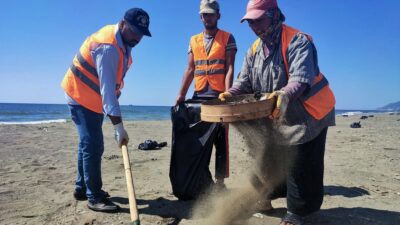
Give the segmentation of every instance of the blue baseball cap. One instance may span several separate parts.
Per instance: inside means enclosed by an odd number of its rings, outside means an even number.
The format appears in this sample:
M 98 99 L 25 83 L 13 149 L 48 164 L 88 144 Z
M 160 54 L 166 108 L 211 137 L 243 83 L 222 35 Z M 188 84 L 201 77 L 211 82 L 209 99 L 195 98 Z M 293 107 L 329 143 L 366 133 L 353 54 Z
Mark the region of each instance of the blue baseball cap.
M 149 16 L 147 12 L 140 8 L 132 8 L 127 11 L 126 12 L 124 16 L 124 20 L 129 23 L 129 25 L 133 26 L 143 33 L 142 34 L 150 37 L 152 36 L 149 30 L 149 26 L 150 22 Z

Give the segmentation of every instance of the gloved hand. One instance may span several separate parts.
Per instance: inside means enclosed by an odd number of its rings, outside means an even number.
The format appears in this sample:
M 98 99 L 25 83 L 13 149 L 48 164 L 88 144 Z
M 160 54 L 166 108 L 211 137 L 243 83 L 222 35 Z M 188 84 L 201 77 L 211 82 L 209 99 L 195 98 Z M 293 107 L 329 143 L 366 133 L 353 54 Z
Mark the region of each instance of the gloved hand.
M 272 113 L 269 117 L 271 119 L 277 119 L 286 112 L 289 101 L 289 99 L 288 94 L 284 91 L 280 90 L 278 91 L 274 91 L 270 96 L 269 94 L 268 99 L 271 99 L 275 97 L 277 98 L 276 106 Z
M 222 101 L 223 101 L 227 100 L 224 98 L 231 97 L 232 97 L 232 94 L 231 93 L 226 91 L 227 92 L 220 93 L 218 99 Z
M 124 128 L 123 123 L 119 123 L 115 125 L 114 124 L 115 136 L 115 140 L 116 140 L 119 147 L 121 148 L 123 144 L 127 145 L 129 141 L 129 138 L 127 133 L 125 129 Z

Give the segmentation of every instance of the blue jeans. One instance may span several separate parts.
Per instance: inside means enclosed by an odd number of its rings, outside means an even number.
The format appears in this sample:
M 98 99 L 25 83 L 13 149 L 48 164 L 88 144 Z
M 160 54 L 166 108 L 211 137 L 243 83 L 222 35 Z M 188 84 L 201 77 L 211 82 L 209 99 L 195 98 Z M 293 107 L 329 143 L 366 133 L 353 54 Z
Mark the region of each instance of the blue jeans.
M 72 119 L 76 126 L 79 137 L 79 141 L 77 159 L 77 175 L 75 187 L 76 191 L 86 192 L 86 195 L 89 201 L 99 200 L 103 197 L 102 189 L 101 166 L 101 160 L 104 149 L 102 126 L 104 115 L 93 112 L 79 105 L 69 105 Z

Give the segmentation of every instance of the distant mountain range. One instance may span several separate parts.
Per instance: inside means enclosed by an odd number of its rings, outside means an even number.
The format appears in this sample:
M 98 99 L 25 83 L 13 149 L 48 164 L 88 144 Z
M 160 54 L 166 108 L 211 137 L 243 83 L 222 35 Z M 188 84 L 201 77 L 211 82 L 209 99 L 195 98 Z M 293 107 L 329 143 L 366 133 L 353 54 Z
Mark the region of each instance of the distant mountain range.
M 376 110 L 389 111 L 400 111 L 400 101 L 393 103 L 391 103 L 389 104 L 379 108 Z

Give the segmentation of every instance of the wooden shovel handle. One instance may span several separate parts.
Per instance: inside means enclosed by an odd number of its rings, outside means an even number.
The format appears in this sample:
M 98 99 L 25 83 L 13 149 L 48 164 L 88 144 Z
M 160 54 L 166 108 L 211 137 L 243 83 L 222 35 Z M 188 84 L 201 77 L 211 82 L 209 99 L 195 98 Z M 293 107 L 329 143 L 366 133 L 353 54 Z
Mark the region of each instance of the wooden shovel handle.
M 132 175 L 130 164 L 129 154 L 128 153 L 128 149 L 126 145 L 122 145 L 121 150 L 122 148 L 122 152 L 124 164 L 125 174 L 127 185 L 129 201 L 130 213 L 131 217 L 132 225 L 139 225 L 140 223 L 138 211 L 136 201 L 135 192 Z

